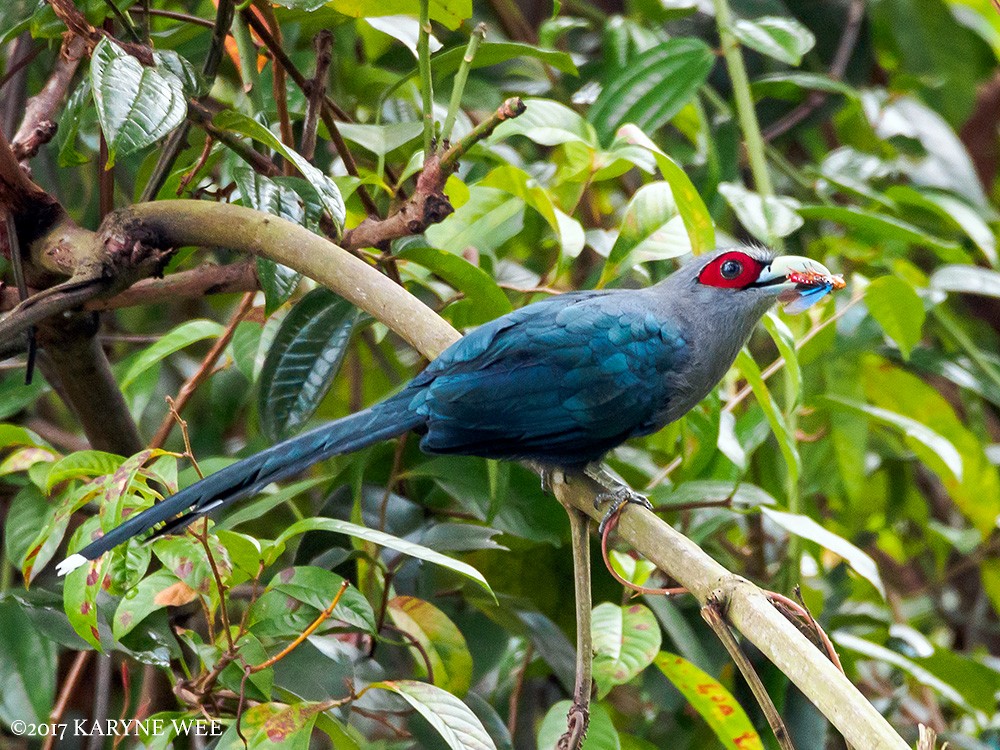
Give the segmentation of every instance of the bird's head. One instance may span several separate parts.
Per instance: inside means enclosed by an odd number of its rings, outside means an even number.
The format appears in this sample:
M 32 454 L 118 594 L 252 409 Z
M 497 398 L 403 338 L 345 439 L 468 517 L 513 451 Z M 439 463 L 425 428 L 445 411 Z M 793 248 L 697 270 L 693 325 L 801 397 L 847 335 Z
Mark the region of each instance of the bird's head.
M 701 294 L 709 294 L 718 300 L 722 295 L 728 304 L 762 313 L 775 302 L 783 303 L 787 312 L 800 313 L 817 302 L 830 292 L 845 287 L 842 277 L 832 274 L 822 263 L 800 256 L 777 256 L 771 251 L 762 247 L 745 246 L 721 250 L 695 259 L 691 265 L 692 282 L 701 289 Z

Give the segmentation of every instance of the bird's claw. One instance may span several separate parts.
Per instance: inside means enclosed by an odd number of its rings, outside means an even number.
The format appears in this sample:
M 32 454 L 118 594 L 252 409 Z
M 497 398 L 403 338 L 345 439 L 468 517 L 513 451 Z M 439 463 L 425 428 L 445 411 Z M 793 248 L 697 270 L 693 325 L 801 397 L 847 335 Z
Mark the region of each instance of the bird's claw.
M 610 521 L 618 515 L 626 504 L 635 504 L 652 511 L 653 507 L 646 497 L 627 487 L 622 486 L 614 489 L 610 489 L 597 495 L 594 501 L 595 508 L 599 509 L 605 503 L 610 502 L 609 508 L 603 517 L 598 528 L 598 535 L 602 537 Z

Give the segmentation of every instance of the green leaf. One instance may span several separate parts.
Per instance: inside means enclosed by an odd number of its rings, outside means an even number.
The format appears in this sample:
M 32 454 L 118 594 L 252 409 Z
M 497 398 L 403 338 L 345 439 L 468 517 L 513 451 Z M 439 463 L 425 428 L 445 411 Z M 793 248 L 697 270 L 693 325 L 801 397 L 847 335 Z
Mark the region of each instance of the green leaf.
M 194 600 L 196 593 L 180 581 L 177 577 L 167 570 L 158 570 L 140 581 L 136 586 L 128 590 L 120 601 L 112 622 L 113 635 L 118 640 L 122 639 L 154 611 L 169 605 L 176 606 L 185 602 L 178 591 L 180 583 L 190 592 L 188 601 Z
M 99 120 L 108 144 L 108 167 L 112 166 L 117 155 L 130 154 L 154 143 L 183 122 L 187 111 L 187 103 L 182 80 L 165 65 L 145 66 L 108 38 L 102 38 L 95 48 L 91 60 L 91 82 Z
M 593 677 L 597 685 L 599 698 L 603 698 L 613 687 L 627 683 L 653 662 L 661 645 L 661 632 L 656 618 L 648 608 L 640 604 L 621 606 L 605 601 L 593 609 L 591 624 L 593 636 Z
M 618 237 L 611 251 L 601 275 L 600 285 L 629 270 L 637 263 L 676 257 L 691 252 L 691 244 L 671 188 L 668 182 L 656 182 L 642 186 L 634 195 L 626 207 Z
M 754 20 L 738 19 L 732 25 L 731 30 L 740 42 L 752 49 L 793 66 L 799 65 L 803 55 L 815 46 L 815 37 L 810 30 L 793 18 L 786 17 L 766 16 Z
M 543 99 L 527 99 L 525 112 L 516 118 L 506 120 L 499 125 L 489 139 L 495 143 L 513 135 L 522 135 L 541 145 L 552 146 L 573 142 L 581 143 L 595 150 L 598 145 L 597 135 L 592 125 L 570 108 L 551 100 Z
M 482 324 L 511 311 L 512 305 L 492 276 L 460 255 L 415 243 L 410 243 L 395 254 L 399 259 L 415 263 L 427 269 L 462 293 L 465 297 L 444 309 L 456 327 L 461 328 Z
M 570 257 L 577 257 L 585 245 L 585 235 L 581 224 L 557 208 L 548 190 L 542 187 L 537 180 L 520 168 L 507 164 L 494 169 L 475 185 L 485 187 L 494 187 L 509 193 L 521 199 L 543 217 L 559 238 L 564 254 Z
M 982 534 L 987 535 L 994 529 L 1000 510 L 1000 472 L 987 458 L 981 437 L 956 412 L 954 406 L 933 387 L 915 375 L 870 356 L 863 361 L 862 381 L 865 395 L 870 402 L 895 414 L 904 414 L 924 425 L 945 441 L 944 457 L 907 438 L 908 444 L 927 465 L 938 474 L 947 493 L 957 506 Z M 954 450 L 961 455 L 960 474 L 955 474 L 942 464 L 943 458 L 951 455 Z
M 346 354 L 350 339 L 359 315 L 357 308 L 326 288 L 318 287 L 303 297 L 283 320 L 261 370 L 258 394 L 258 409 L 261 428 L 272 442 L 277 442 L 300 430 L 316 410 L 329 390 Z
M 361 539 L 446 568 L 476 582 L 492 595 L 492 590 L 482 575 L 473 567 L 465 563 L 448 557 L 422 546 L 382 532 L 337 519 L 316 517 L 303 519 L 291 525 L 274 542 L 279 547 L 295 536 L 311 531 L 326 531 L 343 534 Z
M 767 491 L 756 485 L 745 482 L 734 483 L 729 481 L 715 480 L 690 480 L 673 487 L 662 484 L 653 489 L 649 497 L 656 507 L 669 510 L 672 505 L 685 506 L 698 503 L 728 501 L 734 508 L 753 508 L 764 506 L 776 505 L 777 501 Z
M 419 0 L 330 0 L 324 5 L 350 17 L 361 18 L 394 15 L 406 15 L 417 16 L 419 12 Z M 472 15 L 472 0 L 429 0 L 429 18 L 453 30 Z M 312 0 L 285 0 L 297 5 L 303 2 L 312 2 Z
M 790 235 L 801 227 L 805 221 L 795 212 L 799 207 L 799 202 L 791 198 L 779 196 L 763 196 L 758 193 L 747 190 L 741 183 L 727 182 L 719 184 L 719 191 L 732 208 L 743 227 L 761 242 L 772 245 L 780 238 Z
M 296 750 L 309 750 L 313 728 L 325 708 L 324 704 L 300 701 L 287 705 L 279 703 L 260 703 L 247 710 L 241 718 L 238 732 L 236 722 L 232 723 L 215 746 L 215 750 Z
M 72 479 L 79 479 L 113 474 L 124 461 L 123 457 L 101 451 L 91 450 L 75 451 L 51 466 L 46 479 L 45 488 L 46 492 L 51 492 L 59 483 Z
M 330 571 L 314 566 L 297 566 L 281 570 L 268 584 L 268 591 L 277 591 L 315 609 L 317 614 L 324 611 L 338 594 L 345 579 Z M 351 586 L 343 591 L 331 617 L 346 623 L 368 633 L 375 634 L 377 630 L 376 620 L 372 607 L 356 587 Z
M 934 271 L 930 278 L 930 287 L 941 291 L 980 295 L 1000 298 L 1000 272 L 969 265 L 952 264 L 940 267 Z
M 473 185 L 470 189 L 469 200 L 443 221 L 427 228 L 425 235 L 427 243 L 438 249 L 454 253 L 460 253 L 471 247 L 482 253 L 490 253 L 523 229 L 525 202 L 507 192 L 495 188 Z
M 654 663 L 683 695 L 691 706 L 703 717 L 722 744 L 728 750 L 763 750 L 764 746 L 743 708 L 720 682 L 682 657 L 668 652 L 660 652 Z
M 797 481 L 801 472 L 801 460 L 794 436 L 761 375 L 759 367 L 744 347 L 736 358 L 736 365 L 751 387 L 755 397 L 763 410 L 785 460 L 791 480 Z
M 473 660 L 464 636 L 446 614 L 429 602 L 410 596 L 397 596 L 388 602 L 387 611 L 395 625 L 410 636 L 420 647 L 410 645 L 411 655 L 415 663 L 418 676 L 422 679 L 431 679 L 426 672 L 425 655 L 430 664 L 434 685 L 457 696 L 464 696 L 471 684 L 473 668 Z
M 671 119 L 690 100 L 705 81 L 715 62 L 715 57 L 708 45 L 696 38 L 675 38 L 658 45 L 629 60 L 626 68 L 612 71 L 604 82 L 604 87 L 589 111 L 588 118 L 594 125 L 602 143 L 609 140 L 618 127 L 625 123 L 633 123 L 645 132 L 652 133 Z
M 384 157 L 390 152 L 414 140 L 420 136 L 423 128 L 422 122 L 414 121 L 385 124 L 372 124 L 338 123 L 337 128 L 345 140 L 358 144 L 379 157 Z
M 696 255 L 714 250 L 716 245 L 714 224 L 709 211 L 697 190 L 683 169 L 660 149 L 639 127 L 627 123 L 619 129 L 616 135 L 616 139 L 645 149 L 652 154 L 664 180 L 669 184 L 687 232 L 691 250 Z
M 213 123 L 216 127 L 245 135 L 280 153 L 299 171 L 316 193 L 321 204 L 339 230 L 342 231 L 346 214 L 341 193 L 332 179 L 311 164 L 306 159 L 283 143 L 267 128 L 241 113 L 230 110 L 226 110 L 213 117 Z
M 92 90 L 89 79 L 82 79 L 68 99 L 62 113 L 54 141 L 58 147 L 58 163 L 60 167 L 78 166 L 87 163 L 92 158 L 92 153 L 85 153 L 77 148 L 77 142 L 81 127 L 85 127 L 88 131 L 93 129 L 95 110 L 90 110 L 89 105 L 92 100 Z
M 879 407 L 857 402 L 837 396 L 827 396 L 820 398 L 823 403 L 864 414 L 878 422 L 896 428 L 904 434 L 907 443 L 922 460 L 935 470 L 945 469 L 954 479 L 961 481 L 963 470 L 962 456 L 951 442 L 927 426 L 909 417 Z
M 479 719 L 461 700 L 438 687 L 421 682 L 406 680 L 375 682 L 368 689 L 384 689 L 400 695 L 404 700 L 431 724 L 452 750 L 497 750 L 495 745 Z
M 579 74 L 570 54 L 556 50 L 514 42 L 481 42 L 469 69 L 478 69 L 521 58 L 533 58 L 559 71 L 573 75 Z M 432 58 L 432 66 L 435 77 L 448 76 L 457 71 L 465 54 L 466 44 L 441 52 Z
M 161 449 L 147 449 L 126 459 L 115 470 L 104 478 L 100 485 L 100 494 L 95 498 L 99 503 L 102 528 L 106 532 L 119 525 L 122 521 L 126 505 L 136 506 L 135 497 L 137 487 L 133 486 L 137 476 L 144 465 L 152 459 L 171 454 Z M 139 507 L 144 507 L 150 503 L 138 503 Z M 141 486 L 146 487 L 145 481 L 141 481 Z
M 144 372 L 172 354 L 198 341 L 219 337 L 224 331 L 224 327 L 217 322 L 203 319 L 193 320 L 183 323 L 167 333 L 132 359 L 120 380 L 120 386 L 124 389 L 133 383 Z
M 90 561 L 65 576 L 63 591 L 64 609 L 71 625 L 79 636 L 99 651 L 103 649 L 98 628 L 97 611 L 97 596 L 105 584 L 110 555 L 104 555 L 96 560 Z M 93 533 L 97 531 L 97 518 L 91 518 L 78 528 L 70 544 L 70 549 L 75 551 L 91 540 Z
M 876 563 L 869 555 L 847 540 L 824 528 L 807 516 L 779 511 L 768 507 L 762 507 L 761 511 L 768 518 L 792 534 L 816 543 L 845 559 L 852 569 L 875 587 L 881 595 L 885 598 L 885 589 L 880 577 Z
M 896 276 L 884 276 L 873 280 L 865 290 L 865 302 L 869 311 L 885 332 L 899 347 L 904 359 L 908 359 L 911 351 L 920 342 L 923 325 L 926 315 L 923 303 L 911 284 Z
M 0 632 L 4 633 L 0 641 L 0 663 L 3 667 L 3 672 L 0 676 L 0 722 L 9 727 L 15 721 L 25 721 L 34 723 L 47 721 L 54 702 L 58 651 L 57 645 L 40 633 L 18 603 L 11 598 L 0 598 Z
M 284 218 L 301 225 L 305 225 L 305 213 L 300 203 L 298 195 L 292 190 L 273 181 L 244 164 L 239 164 L 233 168 L 233 178 L 239 188 L 241 201 L 246 206 Z M 256 259 L 258 275 L 265 297 L 265 313 L 269 315 L 289 299 L 296 289 L 302 277 L 300 273 L 259 255 Z
M 833 639 L 838 646 L 874 660 L 882 664 L 889 664 L 902 670 L 918 682 L 935 690 L 944 698 L 971 713 L 976 711 L 955 687 L 937 677 L 931 672 L 910 659 L 897 652 L 847 632 L 842 629 L 833 633 Z
M 828 220 L 856 230 L 863 236 L 877 241 L 888 240 L 896 240 L 919 246 L 929 247 L 949 257 L 961 249 L 960 244 L 934 236 L 914 225 L 896 218 L 854 207 L 828 206 L 801 206 L 796 209 L 800 216 L 809 220 Z
M 794 335 L 785 323 L 771 310 L 766 314 L 762 320 L 764 327 L 774 342 L 784 362 L 784 371 L 786 389 L 785 398 L 786 405 L 785 412 L 790 412 L 799 402 L 802 386 L 802 376 L 796 348 Z

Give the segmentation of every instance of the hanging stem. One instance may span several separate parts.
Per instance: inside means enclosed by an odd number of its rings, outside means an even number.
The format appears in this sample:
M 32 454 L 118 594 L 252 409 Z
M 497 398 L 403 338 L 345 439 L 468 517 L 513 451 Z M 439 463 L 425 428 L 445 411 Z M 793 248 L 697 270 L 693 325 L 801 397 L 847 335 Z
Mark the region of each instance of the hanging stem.
M 478 23 L 471 36 L 461 63 L 455 77 L 449 108 L 442 130 L 441 137 L 442 145 L 449 141 L 456 117 L 461 105 L 462 98 L 470 69 L 481 42 L 485 39 L 486 31 L 486 23 Z
M 431 29 L 429 17 L 429 0 L 420 0 L 419 32 L 417 49 L 418 55 L 418 64 L 421 88 L 424 125 L 423 135 L 425 160 L 432 156 L 433 132 L 433 93 L 431 75 L 429 40 Z
M 765 146 L 757 119 L 750 91 L 749 80 L 737 40 L 731 31 L 732 17 L 727 0 L 713 0 L 716 16 L 717 26 L 725 62 L 732 83 L 738 118 L 743 135 L 755 188 L 764 200 L 763 207 L 768 226 L 772 225 L 771 209 L 767 201 L 774 193 L 765 158 Z M 778 237 L 772 237 L 771 242 L 779 252 L 783 250 L 783 240 Z

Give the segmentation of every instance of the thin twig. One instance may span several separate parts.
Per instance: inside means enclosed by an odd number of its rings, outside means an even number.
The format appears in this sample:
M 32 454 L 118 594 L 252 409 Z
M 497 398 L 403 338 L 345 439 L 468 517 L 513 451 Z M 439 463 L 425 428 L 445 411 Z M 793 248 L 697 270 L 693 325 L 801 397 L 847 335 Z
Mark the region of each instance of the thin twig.
M 446 118 L 441 133 L 441 140 L 443 144 L 448 144 L 457 115 L 461 107 L 461 102 L 471 65 L 474 60 L 481 42 L 485 39 L 487 28 L 485 23 L 479 23 L 471 35 L 459 69 L 454 77 L 452 93 Z
M 328 73 L 332 60 L 332 33 L 326 29 L 317 34 L 314 40 L 314 46 L 316 50 L 316 65 L 314 74 L 309 85 L 307 106 L 299 152 L 308 160 L 312 160 L 315 153 L 318 125 L 326 93 Z
M 424 157 L 426 162 L 433 154 L 434 125 L 433 104 L 433 87 L 431 75 L 429 40 L 432 29 L 429 18 L 429 0 L 419 0 L 419 28 L 417 46 L 417 52 L 422 104 Z
M 166 415 L 151 442 L 149 447 L 158 448 L 164 444 L 181 412 L 195 391 L 210 375 L 216 363 L 231 340 L 239 323 L 252 307 L 255 294 L 251 292 L 245 294 L 236 312 L 221 335 L 215 341 L 195 372 L 181 387 L 171 405 L 171 412 Z
M 572 702 L 567 714 L 567 729 L 557 742 L 557 750 L 579 750 L 587 733 L 590 716 L 589 708 L 593 686 L 592 670 L 593 646 L 591 627 L 592 603 L 589 534 L 589 519 L 575 507 L 566 506 L 570 524 L 574 579 L 576 634 L 576 658 L 574 688 Z
M 234 652 L 236 650 L 229 620 L 226 599 L 226 589 L 223 584 L 220 573 L 209 542 L 209 520 L 207 516 L 203 518 L 201 534 L 194 534 L 204 548 L 219 596 L 219 611 L 229 651 Z
M 516 733 L 518 707 L 525 680 L 527 670 L 534 656 L 534 643 L 528 642 L 526 646 L 525 653 L 520 667 L 517 671 L 514 683 L 509 700 L 508 707 L 508 716 L 507 727 L 509 736 L 513 739 Z
M 702 616 L 718 637 L 739 669 L 758 702 L 782 750 L 796 750 L 784 723 L 753 666 L 740 647 L 724 618 L 724 603 L 711 598 L 701 609 Z
M 241 16 L 247 24 L 257 35 L 273 57 L 276 65 L 280 65 L 303 92 L 307 91 L 309 82 L 272 36 L 264 23 L 252 13 L 243 10 Z M 345 122 L 352 122 L 351 118 L 328 95 L 323 97 L 322 121 L 329 131 L 331 139 L 349 174 L 356 177 L 360 176 L 356 163 L 350 150 L 343 139 L 337 127 L 335 118 Z M 378 209 L 364 185 L 360 185 L 356 192 L 369 215 L 376 218 L 379 214 Z
M 270 667 L 287 656 L 300 645 L 327 619 L 331 616 L 339 601 L 349 585 L 349 581 L 344 580 L 330 605 L 293 641 L 281 651 L 258 665 L 249 667 L 249 673 L 256 673 Z
M 295 143 L 288 107 L 288 101 L 286 71 L 282 65 L 274 64 L 272 70 L 272 94 L 277 111 L 280 137 L 283 144 L 294 151 Z M 269 29 L 277 47 L 283 48 L 283 35 L 270 1 L 254 0 L 254 7 L 260 11 Z M 285 159 L 284 164 L 284 173 L 289 176 L 295 173 L 295 166 Z
M 75 694 L 76 686 L 91 655 L 96 652 L 90 651 L 80 651 L 76 655 L 60 691 L 59 696 L 49 715 L 49 724 L 58 724 L 64 714 L 70 698 Z M 46 736 L 42 745 L 42 750 L 52 750 L 56 737 L 54 733 Z

